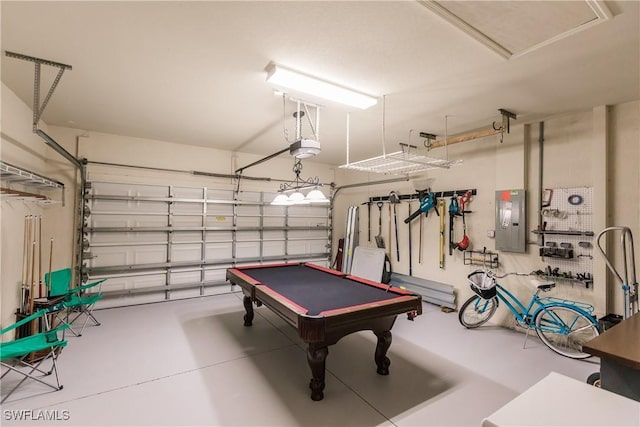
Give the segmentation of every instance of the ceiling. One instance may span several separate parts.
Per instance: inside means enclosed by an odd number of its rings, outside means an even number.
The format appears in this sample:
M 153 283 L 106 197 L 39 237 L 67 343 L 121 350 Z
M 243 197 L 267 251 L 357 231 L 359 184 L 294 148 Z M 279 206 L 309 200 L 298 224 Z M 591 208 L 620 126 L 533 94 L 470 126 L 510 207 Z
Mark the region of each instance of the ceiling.
M 190 2 L 174 1 L 152 2 L 20 2 L 1 1 L 1 49 L 71 65 L 73 69 L 65 73 L 42 117 L 47 124 L 101 132 L 268 155 L 288 147 L 282 127 L 287 128 L 290 141 L 294 135 L 293 102 L 285 101 L 286 121 L 283 117 L 283 102 L 266 82 L 265 68 L 270 61 L 382 98 L 384 94 L 385 144 L 387 152 L 399 150 L 397 143 L 408 142 L 410 129 L 442 136 L 475 129 L 499 119 L 499 107 L 518 114 L 516 124 L 606 104 L 614 104 L 640 99 L 640 2 L 605 2 L 613 18 L 520 55 L 506 59 L 417 1 L 261 2 Z M 555 12 L 536 21 L 535 3 L 568 7 L 571 2 L 439 2 L 450 10 L 463 10 L 496 39 L 504 26 L 508 40 L 521 42 L 533 28 L 550 25 Z M 370 109 L 350 111 L 350 161 L 382 155 L 382 101 Z M 337 165 L 346 163 L 347 109 L 327 102 L 321 110 L 320 142 L 323 150 L 314 161 Z M 29 105 L 33 102 L 33 64 L 2 55 L 1 80 Z M 42 90 L 46 93 L 58 69 L 43 67 Z M 515 16 L 526 19 L 522 25 L 510 20 Z M 303 137 L 311 132 L 303 127 Z

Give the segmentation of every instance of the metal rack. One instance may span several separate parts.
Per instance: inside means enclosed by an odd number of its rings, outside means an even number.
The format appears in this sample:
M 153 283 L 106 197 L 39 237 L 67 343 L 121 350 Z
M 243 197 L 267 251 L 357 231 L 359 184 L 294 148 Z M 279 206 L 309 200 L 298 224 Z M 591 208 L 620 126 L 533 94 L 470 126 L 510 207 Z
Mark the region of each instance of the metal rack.
M 64 200 L 64 184 L 62 183 L 8 163 L 0 160 L 0 180 L 9 184 L 18 184 L 28 188 L 33 188 L 39 190 L 52 190 L 57 189 L 61 190 L 61 199 Z M 44 195 L 2 187 L 0 190 L 3 200 L 14 200 L 18 199 L 25 200 L 32 200 L 42 202 L 51 202 L 50 198 Z
M 484 250 L 482 251 L 467 251 L 469 250 L 463 252 L 463 257 L 464 265 L 484 266 L 483 267 L 495 269 L 499 267 L 499 257 L 498 253 L 493 252 Z
M 434 169 L 447 169 L 453 166 L 461 164 L 463 160 L 454 160 L 450 161 L 442 159 L 438 159 L 408 152 L 404 150 L 340 166 L 342 168 L 374 173 L 393 174 L 408 174 L 422 172 Z

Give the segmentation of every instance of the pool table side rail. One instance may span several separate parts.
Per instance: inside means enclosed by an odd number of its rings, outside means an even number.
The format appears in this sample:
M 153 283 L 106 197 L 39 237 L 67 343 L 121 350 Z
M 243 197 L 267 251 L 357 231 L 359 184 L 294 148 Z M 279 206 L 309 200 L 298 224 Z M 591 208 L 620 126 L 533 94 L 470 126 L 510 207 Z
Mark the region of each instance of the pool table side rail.
M 343 277 L 347 276 L 347 274 L 330 268 L 310 263 L 300 263 L 300 264 L 305 266 L 311 268 L 328 273 L 341 277 Z
M 305 264 L 301 262 L 296 262 L 298 263 L 288 263 L 266 264 L 258 264 L 243 266 L 238 266 L 232 269 L 237 270 L 261 269 L 278 267 L 293 266 L 297 266 Z
M 250 286 L 261 285 L 261 282 L 244 273 L 238 269 L 234 268 L 232 269 L 227 269 L 226 275 L 226 279 L 233 284 L 238 285 L 244 288 L 244 285 Z
M 319 314 L 326 317 L 342 315 L 384 306 L 400 304 L 404 302 L 410 302 L 408 310 L 395 313 L 400 314 L 409 311 L 418 311 L 418 314 L 421 314 L 422 310 L 421 304 L 415 304 L 417 297 L 412 295 L 406 295 L 404 296 L 400 296 L 396 298 L 386 300 L 378 301 L 341 308 L 323 311 Z M 398 306 L 403 307 L 404 305 Z
M 301 338 L 309 342 L 317 341 L 332 344 L 347 334 L 365 330 L 375 330 L 382 324 L 388 323 L 389 329 L 393 324 L 397 315 L 414 311 L 420 315 L 422 311 L 422 304 L 421 297 L 408 295 L 392 299 L 333 310 L 326 311 L 319 316 L 323 323 L 322 327 L 319 331 L 314 328 L 317 321 L 310 316 L 300 316 L 298 330 Z
M 351 275 L 348 275 L 344 278 L 346 279 L 354 281 L 371 286 L 390 292 L 403 295 L 415 295 L 415 294 L 407 290 L 373 281 L 360 277 Z

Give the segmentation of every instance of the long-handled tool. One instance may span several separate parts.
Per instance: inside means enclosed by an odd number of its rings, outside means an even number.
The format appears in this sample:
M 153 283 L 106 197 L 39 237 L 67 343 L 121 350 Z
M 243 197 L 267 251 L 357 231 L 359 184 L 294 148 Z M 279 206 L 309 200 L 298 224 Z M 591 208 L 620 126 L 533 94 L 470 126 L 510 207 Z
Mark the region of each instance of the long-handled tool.
M 396 192 L 392 191 L 389 196 L 389 200 L 391 204 L 393 204 L 394 227 L 397 259 L 398 263 L 400 260 L 400 253 L 398 235 L 397 213 L 396 206 L 400 201 L 399 197 Z
M 408 236 L 409 254 L 408 252 L 409 262 L 409 275 L 412 276 L 412 235 L 411 222 L 409 222 L 408 227 L 409 234 Z M 409 201 L 408 206 L 409 214 L 411 214 L 411 201 Z
M 440 218 L 440 238 L 439 245 L 440 243 L 439 252 L 439 267 L 444 269 L 445 253 L 444 249 L 445 243 L 445 222 L 444 218 L 445 212 L 445 199 L 438 199 L 437 206 Z
M 454 193 L 450 200 L 449 209 L 449 256 L 453 255 L 453 250 L 457 247 L 457 243 L 455 242 L 454 235 L 454 220 L 455 216 L 459 215 L 458 197 L 456 193 Z
M 389 257 L 391 258 L 392 238 L 392 220 L 391 222 L 392 214 L 392 210 L 391 203 L 388 203 L 388 219 L 389 217 L 388 226 L 388 231 Z
M 461 241 L 456 244 L 457 249 L 461 251 L 467 250 L 470 244 L 470 240 L 466 233 L 467 229 L 466 228 L 466 224 L 465 213 L 468 212 L 465 208 L 469 202 L 471 198 L 471 192 L 467 191 L 464 195 L 460 197 L 460 210 L 462 214 L 463 226 L 463 237 Z
M 423 231 L 424 217 L 427 215 L 420 215 L 419 226 L 419 261 L 418 259 L 419 264 L 422 264 L 423 256 Z
M 45 284 L 45 291 L 48 297 L 48 293 L 50 289 L 51 283 L 52 262 L 53 252 L 53 246 L 54 240 L 52 237 L 50 241 L 49 264 L 48 269 L 49 276 L 48 274 L 49 281 L 50 282 Z
M 38 222 L 38 254 L 39 258 L 38 263 L 38 278 L 36 283 L 38 284 L 38 297 L 43 297 L 43 285 L 42 280 L 43 276 L 42 265 L 42 217 L 39 217 Z
M 408 217 L 403 222 L 408 223 L 423 213 L 427 214 L 432 209 L 436 208 L 437 202 L 436 198 L 435 193 L 431 192 L 427 192 L 420 196 L 420 204 L 419 209 L 414 212 Z M 439 212 L 435 209 L 436 215 Z
M 377 247 L 380 248 L 384 249 L 385 248 L 385 244 L 381 232 L 382 234 L 382 211 L 383 203 L 381 202 L 377 202 L 377 206 L 379 211 L 379 226 L 378 235 L 375 236 L 375 239 Z
M 368 242 L 371 242 L 371 206 L 372 202 L 370 200 L 368 203 L 367 201 L 368 211 Z

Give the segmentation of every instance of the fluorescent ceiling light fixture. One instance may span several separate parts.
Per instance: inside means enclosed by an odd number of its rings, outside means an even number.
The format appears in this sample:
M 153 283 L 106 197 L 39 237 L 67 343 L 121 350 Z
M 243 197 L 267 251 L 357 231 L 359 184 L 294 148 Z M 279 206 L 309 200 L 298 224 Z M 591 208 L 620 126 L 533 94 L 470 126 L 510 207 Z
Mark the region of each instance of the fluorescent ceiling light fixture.
M 377 104 L 377 98 L 357 92 L 353 90 L 300 73 L 270 62 L 266 69 L 267 73 L 267 82 L 272 84 L 308 94 L 325 99 L 361 109 L 366 109 Z

